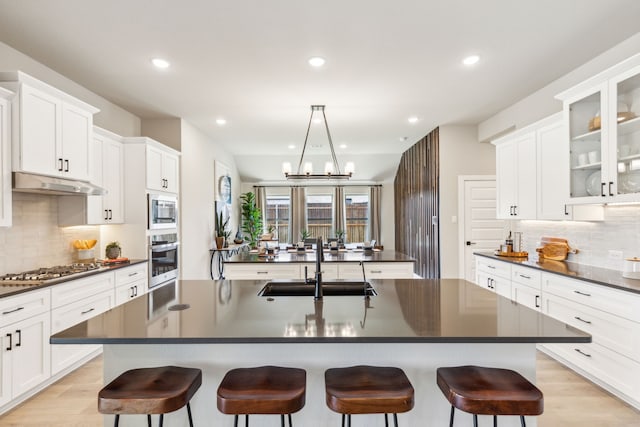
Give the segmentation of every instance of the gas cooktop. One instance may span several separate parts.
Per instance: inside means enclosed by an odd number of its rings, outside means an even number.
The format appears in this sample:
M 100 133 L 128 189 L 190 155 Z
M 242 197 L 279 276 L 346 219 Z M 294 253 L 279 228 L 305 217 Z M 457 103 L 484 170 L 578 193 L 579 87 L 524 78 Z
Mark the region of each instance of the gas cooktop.
M 42 268 L 37 269 L 15 274 L 11 273 L 0 277 L 0 285 L 33 285 L 35 286 L 45 284 L 67 276 L 77 275 L 99 269 L 101 265 L 94 263 L 88 263 L 86 264 L 76 263 L 67 265 Z

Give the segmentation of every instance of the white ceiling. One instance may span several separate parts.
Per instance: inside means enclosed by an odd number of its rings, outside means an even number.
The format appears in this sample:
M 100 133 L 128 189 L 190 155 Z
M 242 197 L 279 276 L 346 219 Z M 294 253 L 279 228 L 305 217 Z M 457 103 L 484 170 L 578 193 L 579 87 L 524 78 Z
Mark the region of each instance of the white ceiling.
M 640 4 L 639 0 L 328 0 L 320 1 L 290 0 L 0 0 L 0 40 L 143 118 L 180 117 L 192 123 L 237 157 L 299 155 L 312 104 L 323 104 L 339 158 L 364 154 L 394 158 L 437 125 L 476 124 L 543 86 L 639 31 Z M 173 64 L 167 71 L 158 71 L 149 64 L 152 57 L 164 57 Z M 312 69 L 306 61 L 317 54 L 327 59 L 324 69 Z M 469 54 L 479 54 L 482 61 L 470 69 L 460 63 Z M 222 128 L 214 122 L 220 116 L 229 122 Z M 418 116 L 417 124 L 408 124 L 408 116 Z M 343 150 L 336 146 L 344 142 L 349 147 Z M 288 144 L 297 144 L 296 150 L 287 149 Z

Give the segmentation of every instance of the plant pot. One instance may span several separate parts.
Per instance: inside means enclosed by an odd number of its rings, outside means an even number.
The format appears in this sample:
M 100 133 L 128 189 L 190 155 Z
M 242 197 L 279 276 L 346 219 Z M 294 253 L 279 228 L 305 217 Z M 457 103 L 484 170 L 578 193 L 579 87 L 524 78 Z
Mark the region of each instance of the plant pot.
M 218 249 L 222 249 L 224 246 L 225 242 L 225 238 L 223 237 L 215 237 L 216 244 L 216 248 Z
M 115 259 L 119 257 L 120 257 L 121 252 L 121 248 L 117 247 L 107 248 L 105 254 L 108 259 Z

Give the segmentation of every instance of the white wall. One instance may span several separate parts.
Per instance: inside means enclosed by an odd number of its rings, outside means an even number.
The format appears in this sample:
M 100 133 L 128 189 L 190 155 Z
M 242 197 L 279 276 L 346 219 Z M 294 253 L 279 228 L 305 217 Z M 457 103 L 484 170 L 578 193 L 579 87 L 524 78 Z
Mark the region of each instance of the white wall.
M 487 141 L 500 135 L 509 129 L 520 128 L 562 110 L 562 103 L 554 99 L 555 95 L 624 60 L 640 51 L 640 33 L 637 34 L 610 49 L 569 73 L 565 75 L 479 124 L 477 139 L 481 141 Z
M 240 180 L 233 157 L 198 129 L 186 121 L 182 121 L 181 138 L 181 182 L 180 186 L 181 208 L 180 216 L 182 269 L 181 274 L 182 279 L 206 279 L 210 277 L 209 268 L 210 253 L 209 249 L 214 246 L 214 192 L 217 191 L 214 179 L 214 164 L 216 160 L 223 162 L 231 169 L 233 210 L 231 216 L 230 226 L 234 233 L 237 228 L 237 222 L 239 206 L 239 195 L 241 191 Z
M 98 126 L 123 136 L 140 136 L 141 124 L 139 118 L 80 85 L 0 41 L 0 71 L 11 71 L 20 70 L 83 101 L 102 110 L 94 116 L 94 123 Z
M 458 253 L 459 247 L 458 224 L 451 219 L 458 214 L 458 175 L 495 175 L 495 150 L 492 144 L 478 144 L 476 126 L 440 126 L 439 131 L 440 173 L 440 244 L 441 278 L 448 278 L 458 277 Z
M 168 118 L 166 119 L 143 119 L 141 125 L 141 131 L 143 135 L 151 138 L 178 151 L 181 151 L 182 125 L 182 120 L 178 118 Z

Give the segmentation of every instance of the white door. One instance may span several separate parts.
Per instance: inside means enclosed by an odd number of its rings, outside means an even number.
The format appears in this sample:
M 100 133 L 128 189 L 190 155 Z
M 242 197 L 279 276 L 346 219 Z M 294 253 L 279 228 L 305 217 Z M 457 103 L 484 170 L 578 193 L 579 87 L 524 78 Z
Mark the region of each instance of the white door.
M 505 221 L 501 219 L 496 219 L 496 182 L 494 177 L 468 177 L 460 176 L 459 181 L 459 208 L 460 258 L 459 271 L 460 277 L 472 282 L 476 281 L 474 251 L 492 251 L 499 248 L 500 243 L 504 241 L 505 237 L 504 233 Z

